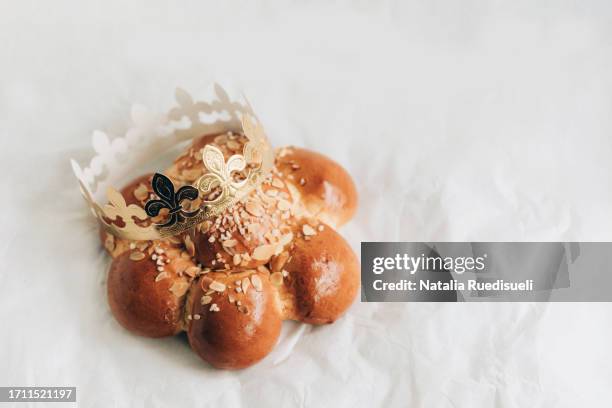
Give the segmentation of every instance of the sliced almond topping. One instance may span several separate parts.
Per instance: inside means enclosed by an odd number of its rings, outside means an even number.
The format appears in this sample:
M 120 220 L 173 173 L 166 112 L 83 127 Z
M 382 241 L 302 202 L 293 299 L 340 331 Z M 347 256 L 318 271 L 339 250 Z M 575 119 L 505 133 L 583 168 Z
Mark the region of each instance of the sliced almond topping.
M 170 236 L 166 238 L 166 239 L 173 244 L 177 244 L 175 245 L 181 244 L 181 240 L 176 236 Z
M 169 277 L 169 274 L 165 271 L 158 274 L 155 279 L 155 282 L 159 282 L 161 280 L 165 279 Z
M 286 200 L 282 199 L 277 202 L 277 208 L 282 211 L 286 211 L 290 209 L 291 208 L 291 204 Z
M 202 317 L 198 314 L 194 314 L 193 317 L 194 320 L 198 320 Z
M 231 294 L 229 295 L 228 296 L 228 301 L 233 304 L 236 300 L 235 296 Z
M 207 221 L 200 223 L 199 226 L 198 226 L 201 233 L 205 233 L 208 232 L 212 225 L 211 221 L 208 221 L 207 219 Z
M 304 224 L 302 228 L 302 231 L 305 236 L 311 236 L 316 234 L 316 232 L 310 225 L 306 224 Z
M 283 281 L 283 275 L 279 272 L 274 272 L 274 273 L 270 275 L 270 280 L 273 285 L 278 286 L 282 285 Z
M 185 179 L 190 180 L 194 180 L 199 177 L 202 173 L 201 169 L 187 169 L 189 170 L 184 170 L 182 171 L 182 175 Z
M 245 205 L 245 207 L 246 211 L 252 215 L 257 217 L 263 215 L 264 211 L 262 207 L 257 203 L 253 201 L 247 201 Z
M 281 272 L 283 277 L 285 277 L 289 276 L 289 272 L 286 270 L 282 270 L 282 272 Z
M 290 255 L 286 252 L 282 252 L 282 253 L 272 259 L 271 266 L 272 270 L 275 272 L 282 270 Z
M 233 264 L 235 265 L 239 265 L 241 261 L 241 257 L 240 254 L 235 254 L 233 257 Z
M 200 274 L 201 270 L 199 267 L 195 266 L 191 266 L 187 268 L 186 268 L 184 272 L 186 274 L 191 277 L 194 277 Z
M 111 234 L 107 233 L 106 236 L 104 244 L 105 248 L 110 252 L 111 252 L 115 249 L 115 245 L 114 236 Z
M 193 242 L 190 237 L 189 235 L 186 235 L 184 239 L 185 246 L 189 255 L 193 257 L 195 254 L 195 248 Z
M 222 292 L 226 290 L 226 285 L 220 282 L 216 281 L 212 281 L 209 286 L 210 289 L 218 292 Z
M 306 180 L 303 178 L 301 178 L 299 182 L 301 186 L 304 186 L 306 184 Z
M 223 240 L 222 244 L 224 247 L 229 248 L 234 247 L 237 243 L 238 242 L 234 239 L 229 239 L 224 241 Z
M 274 254 L 276 250 L 276 246 L 274 245 L 262 245 L 254 249 L 253 253 L 252 258 L 259 261 L 268 261 L 273 254 L 274 256 Z
M 170 288 L 169 290 L 177 297 L 179 297 L 183 296 L 186 292 L 189 286 L 188 282 L 182 281 L 176 281 Z
M 270 270 L 264 265 L 261 265 L 257 267 L 257 271 L 264 274 L 268 275 L 270 274 Z
M 242 279 L 242 285 L 241 283 L 242 291 L 245 293 L 247 293 L 248 289 L 249 288 L 251 283 L 247 277 L 246 277 Z
M 214 142 L 219 145 L 222 145 L 228 142 L 228 136 L 225 134 L 224 134 L 216 137 L 215 136 Z
M 283 246 L 285 246 L 289 244 L 293 239 L 293 233 L 289 232 L 289 233 L 283 235 L 280 240 L 279 243 Z
M 234 140 L 229 140 L 231 141 L 227 142 L 227 146 L 229 149 L 236 150 L 240 149 L 240 143 L 239 143 Z
M 255 223 L 250 223 L 252 224 L 248 224 L 247 228 L 248 228 L 249 233 L 254 234 L 255 234 L 259 231 L 260 227 L 260 225 Z
M 203 295 L 201 299 L 201 303 L 202 305 L 206 305 L 212 302 L 212 297 L 208 295 Z
M 258 276 L 260 275 L 252 275 L 251 278 L 251 282 L 256 290 L 259 292 L 262 291 L 263 287 L 263 285 L 260 277 Z
M 219 312 L 220 310 L 220 309 L 216 303 L 213 303 L 210 308 L 209 310 L 212 312 Z
M 279 179 L 278 178 L 274 178 L 272 181 L 272 186 L 276 187 L 277 188 L 282 188 L 284 187 L 284 183 Z
M 322 224 L 321 223 L 318 227 L 318 231 L 323 231 L 324 229 L 324 225 Z
M 200 287 L 201 287 L 203 291 L 208 291 L 210 283 L 214 280 L 209 277 L 205 276 L 200 280 Z
M 140 201 L 144 201 L 148 199 L 149 193 L 146 184 L 140 183 L 136 189 L 134 189 L 133 194 L 136 199 Z
M 144 259 L 146 257 L 144 253 L 139 251 L 133 251 L 135 252 L 131 252 L 129 258 L 133 261 L 140 261 Z
M 213 235 L 211 235 L 208 240 L 209 243 L 214 243 L 215 241 L 215 236 Z

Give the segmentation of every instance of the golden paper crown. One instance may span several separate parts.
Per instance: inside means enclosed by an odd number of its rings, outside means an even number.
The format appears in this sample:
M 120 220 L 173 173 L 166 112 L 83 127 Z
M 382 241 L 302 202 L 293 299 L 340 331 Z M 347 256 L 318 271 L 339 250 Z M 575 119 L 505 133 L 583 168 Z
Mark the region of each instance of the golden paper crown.
M 272 169 L 274 162 L 273 150 L 261 126 L 249 104 L 231 100 L 223 88 L 215 84 L 215 94 L 212 100 L 195 102 L 187 92 L 177 88 L 176 94 L 177 106 L 164 115 L 152 114 L 140 106 L 133 107 L 132 112 L 133 125 L 124 136 L 111 139 L 99 130 L 93 134 L 93 146 L 97 153 L 91 160 L 89 166 L 82 169 L 75 160 L 71 160 L 73 170 L 79 182 L 81 192 L 93 214 L 105 230 L 117 237 L 133 240 L 153 240 L 179 234 L 208 219 L 215 218 L 260 185 Z M 131 173 L 146 161 L 183 141 L 207 134 L 226 132 L 242 132 L 248 140 L 244 145 L 242 154 L 234 154 L 225 161 L 223 152 L 215 146 L 207 145 L 201 150 L 205 172 L 193 185 L 185 185 L 177 189 L 169 178 L 160 173 L 155 173 L 151 185 L 156 196 L 148 201 L 143 208 L 134 204 L 128 205 L 118 189 L 112 187 L 112 183 L 132 178 Z M 165 221 L 159 225 L 151 221 L 162 212 L 166 213 Z M 185 204 L 199 199 L 200 205 L 195 209 L 186 210 Z M 240 180 L 233 176 L 237 173 L 242 173 Z M 101 191 L 106 191 L 106 199 L 102 196 Z

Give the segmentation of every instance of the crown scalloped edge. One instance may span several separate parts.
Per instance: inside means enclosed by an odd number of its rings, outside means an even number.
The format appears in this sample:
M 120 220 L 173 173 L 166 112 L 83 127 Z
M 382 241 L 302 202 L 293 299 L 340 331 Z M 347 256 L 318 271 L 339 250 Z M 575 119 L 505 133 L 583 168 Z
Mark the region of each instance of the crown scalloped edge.
M 178 234 L 209 218 L 216 216 L 256 187 L 273 166 L 273 152 L 261 125 L 251 106 L 242 94 L 243 101 L 231 99 L 223 88 L 215 83 L 213 97 L 205 101 L 195 101 L 187 91 L 177 88 L 175 92 L 176 105 L 164 114 L 154 113 L 140 105 L 133 105 L 131 111 L 132 123 L 124 135 L 112 138 L 106 133 L 95 130 L 92 135 L 92 143 L 95 153 L 86 167 L 82 168 L 75 159 L 71 159 L 72 169 L 79 183 L 81 192 L 92 213 L 106 230 L 117 237 L 135 240 L 150 240 Z M 203 206 L 190 217 L 181 217 L 172 225 L 158 225 L 138 226 L 133 219 L 145 219 L 149 216 L 142 207 L 127 204 L 114 185 L 125 181 L 136 168 L 143 165 L 178 143 L 206 134 L 241 130 L 250 141 L 245 145 L 244 154 L 249 160 L 256 154 L 261 154 L 261 162 L 258 168 L 250 173 L 246 185 L 238 188 L 226 182 L 221 197 L 211 202 L 204 201 Z M 114 221 L 118 216 L 124 221 L 124 226 L 120 227 L 106 219 Z M 194 188 L 198 189 L 203 178 L 211 176 L 207 173 L 197 181 Z

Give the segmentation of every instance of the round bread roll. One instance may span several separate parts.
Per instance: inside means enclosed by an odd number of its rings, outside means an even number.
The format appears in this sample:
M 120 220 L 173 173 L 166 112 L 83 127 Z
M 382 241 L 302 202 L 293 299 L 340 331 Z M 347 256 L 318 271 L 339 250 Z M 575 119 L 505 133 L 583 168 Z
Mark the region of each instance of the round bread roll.
M 312 221 L 303 223 L 290 251 L 290 256 L 281 268 L 272 265 L 273 270 L 281 269 L 284 280 L 282 292 L 285 292 L 283 304 L 291 303 L 286 309 L 287 317 L 311 324 L 325 324 L 334 322 L 345 312 L 355 299 L 359 286 L 359 264 L 356 256 L 346 241 L 334 229 L 322 223 L 315 225 Z
M 146 246 L 124 252 L 112 261 L 108 276 L 107 288 L 110 308 L 118 322 L 127 329 L 139 335 L 150 337 L 161 337 L 175 335 L 183 329 L 183 310 L 185 295 L 190 285 L 191 275 L 196 275 L 195 266 L 189 257 L 182 256 L 183 251 L 159 241 Z M 191 267 L 191 272 L 185 272 Z
M 285 147 L 278 150 L 276 157 L 276 167 L 283 176 L 284 180 L 291 184 L 299 193 L 297 199 L 303 205 L 310 216 L 316 217 L 329 224 L 338 227 L 349 221 L 356 212 L 358 197 L 357 191 L 352 179 L 345 169 L 334 161 L 321 154 L 304 149 L 293 147 Z
M 200 277 L 198 284 L 192 286 L 187 304 L 188 317 L 187 330 L 189 342 L 193 350 L 203 359 L 218 368 L 231 369 L 245 368 L 257 362 L 266 356 L 276 344 L 280 333 L 282 319 L 276 293 L 267 276 L 253 271 L 230 274 L 212 273 Z

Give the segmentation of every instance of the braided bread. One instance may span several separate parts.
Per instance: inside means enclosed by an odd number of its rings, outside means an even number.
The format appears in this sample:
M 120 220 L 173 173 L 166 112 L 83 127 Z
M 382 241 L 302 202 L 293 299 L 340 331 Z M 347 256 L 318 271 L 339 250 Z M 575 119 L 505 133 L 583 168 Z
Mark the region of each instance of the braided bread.
M 357 193 L 351 178 L 341 166 L 322 155 L 299 148 L 287 147 L 276 150 L 275 166 L 271 175 L 262 185 L 214 219 L 203 222 L 187 233 L 156 241 L 127 241 L 101 231 L 100 237 L 106 250 L 113 257 L 108 276 L 108 298 L 111 311 L 122 326 L 139 335 L 151 337 L 173 336 L 185 330 L 192 349 L 204 360 L 218 368 L 237 369 L 248 367 L 265 357 L 277 342 L 283 320 L 294 320 L 312 324 L 332 323 L 342 315 L 354 300 L 359 286 L 359 263 L 349 244 L 333 229 L 349 220 L 357 208 Z M 241 150 L 246 140 L 243 134 L 206 135 L 194 140 L 187 150 L 164 173 L 177 185 L 191 184 L 204 173 L 201 151 L 205 145 L 212 144 L 223 152 L 225 159 Z M 144 175 L 132 181 L 121 192 L 127 203 L 143 206 L 153 193 L 150 185 L 151 175 Z

